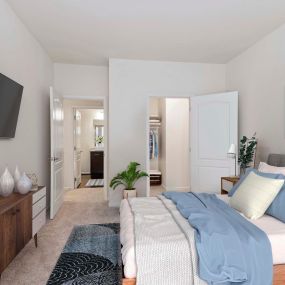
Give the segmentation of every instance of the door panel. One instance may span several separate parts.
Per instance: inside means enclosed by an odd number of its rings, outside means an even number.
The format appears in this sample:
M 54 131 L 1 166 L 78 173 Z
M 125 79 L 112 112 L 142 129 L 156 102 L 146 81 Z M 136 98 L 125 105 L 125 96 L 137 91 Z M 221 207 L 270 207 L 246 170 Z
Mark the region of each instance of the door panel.
M 16 234 L 17 238 L 17 253 L 21 251 L 27 243 L 31 240 L 32 236 L 32 196 L 28 197 L 30 198 L 25 199 L 19 204 L 18 204 L 16 208 L 17 232 Z
M 74 110 L 74 155 L 73 153 L 74 161 L 74 188 L 76 188 L 80 185 L 81 181 L 81 152 L 82 154 L 81 147 L 81 112 L 78 110 Z
M 51 86 L 50 91 L 50 112 L 51 144 L 51 156 L 50 160 L 51 170 L 51 184 L 50 207 L 50 218 L 53 219 L 60 208 L 63 202 L 63 195 L 64 191 L 63 186 L 63 101 L 61 96 L 56 92 L 55 92 Z
M 190 128 L 191 152 L 191 191 L 198 192 L 220 193 L 220 178 L 223 176 L 229 176 L 234 174 L 235 164 L 234 159 L 228 157 L 227 152 L 231 142 L 237 146 L 238 130 L 238 92 L 230 92 L 226 93 L 214 94 L 191 97 Z
M 81 183 L 81 152 L 79 151 L 74 151 L 74 183 L 74 188 L 78 188 L 78 187 Z
M 0 267 L 0 273 L 4 270 L 17 254 L 16 241 L 16 207 L 14 207 L 9 210 L 0 216 L 0 228 L 5 230 L 0 232 Z

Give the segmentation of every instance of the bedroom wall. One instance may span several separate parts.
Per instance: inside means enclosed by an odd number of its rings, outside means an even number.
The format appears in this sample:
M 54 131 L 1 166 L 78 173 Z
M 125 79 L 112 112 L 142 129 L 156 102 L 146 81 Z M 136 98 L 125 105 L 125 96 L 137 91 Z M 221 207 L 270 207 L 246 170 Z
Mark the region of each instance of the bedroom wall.
M 266 160 L 269 153 L 285 153 L 285 51 L 285 25 L 282 26 L 258 42 L 243 53 L 229 62 L 226 66 L 226 81 L 228 90 L 239 90 L 239 136 L 244 135 L 250 136 L 257 131 L 258 143 L 258 160 Z
M 108 66 L 82 65 L 68 64 L 58 63 L 54 63 L 54 85 L 56 89 L 62 96 L 67 97 L 79 97 L 84 98 L 89 97 L 96 99 L 95 97 L 108 97 Z
M 110 59 L 109 64 L 109 177 L 112 177 L 125 168 L 129 161 L 136 161 L 141 163 L 142 169 L 146 169 L 147 157 L 147 135 L 146 127 L 148 98 L 152 96 L 179 97 L 223 91 L 225 90 L 225 66 L 222 64 L 206 64 L 166 62 L 114 59 Z M 122 193 L 118 190 L 114 191 L 110 189 L 109 196 L 109 202 L 110 206 L 119 206 Z M 147 180 L 142 180 L 137 184 L 138 196 L 145 196 L 147 191 Z
M 163 184 L 164 188 L 168 191 L 185 191 L 190 189 L 190 185 L 189 183 L 190 179 L 189 158 L 189 99 L 183 98 L 167 98 L 165 104 L 165 122 L 165 141 L 163 142 L 165 145 L 165 164 L 166 162 Z
M 7 165 L 12 173 L 17 164 L 21 170 L 29 173 L 33 172 L 37 174 L 40 185 L 47 185 L 49 190 L 49 112 L 49 88 L 53 83 L 53 64 L 45 51 L 38 42 L 26 28 L 4 0 L 0 0 L 0 72 L 21 84 L 24 88 L 15 138 L 11 139 L 0 139 L 0 176 Z

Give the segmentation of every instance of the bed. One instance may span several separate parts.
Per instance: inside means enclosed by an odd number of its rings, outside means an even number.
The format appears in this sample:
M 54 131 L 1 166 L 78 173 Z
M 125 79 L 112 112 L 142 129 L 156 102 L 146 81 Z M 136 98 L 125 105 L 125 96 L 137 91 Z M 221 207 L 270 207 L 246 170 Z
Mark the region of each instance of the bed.
M 264 215 L 263 217 L 257 220 L 250 221 L 267 234 L 272 250 L 273 262 L 274 280 L 273 284 L 278 285 L 285 284 L 285 224 L 282 222 L 270 216 Z M 121 226 L 122 259 L 124 266 L 124 274 L 123 285 L 136 285 L 137 269 L 135 251 L 134 222 L 134 217 L 128 200 L 122 201 L 120 212 L 121 212 L 120 220 Z M 140 198 L 146 207 L 146 211 L 153 211 L 158 208 L 159 204 L 156 197 L 149 198 Z M 276 155 L 274 154 L 269 156 L 268 162 L 270 165 L 281 166 L 285 165 L 285 155 Z M 217 197 L 227 203 L 228 203 L 229 199 L 226 195 L 217 195 Z M 181 273 L 177 272 L 177 279 L 178 281 Z M 172 281 L 172 284 L 181 284 L 178 282 Z M 197 284 L 205 284 L 200 282 L 196 283 Z M 179 260 L 175 260 L 174 262 L 179 262 Z

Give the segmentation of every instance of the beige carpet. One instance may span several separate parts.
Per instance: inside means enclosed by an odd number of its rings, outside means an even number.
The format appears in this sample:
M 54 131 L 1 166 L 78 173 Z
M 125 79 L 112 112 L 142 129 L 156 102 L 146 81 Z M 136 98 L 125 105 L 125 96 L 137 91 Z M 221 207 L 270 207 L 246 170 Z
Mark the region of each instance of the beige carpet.
M 153 197 L 158 196 L 156 195 L 160 195 L 166 190 L 160 185 L 158 186 L 151 186 L 150 189 L 150 196 Z
M 63 206 L 54 220 L 48 222 L 38 234 L 38 248 L 35 248 L 33 240 L 29 242 L 26 246 L 2 274 L 0 285 L 38 285 L 45 284 L 57 260 L 74 225 L 82 224 L 106 223 L 119 221 L 119 209 L 109 208 L 103 198 L 103 189 L 99 188 L 83 188 L 72 190 L 65 194 L 65 201 Z

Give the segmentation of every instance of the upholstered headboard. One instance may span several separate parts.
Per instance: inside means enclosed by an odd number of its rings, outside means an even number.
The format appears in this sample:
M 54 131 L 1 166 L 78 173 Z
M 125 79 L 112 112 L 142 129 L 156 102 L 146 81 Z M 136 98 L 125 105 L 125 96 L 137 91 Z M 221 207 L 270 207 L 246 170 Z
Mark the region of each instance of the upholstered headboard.
M 280 167 L 285 167 L 285 155 L 283 154 L 269 154 L 267 163 L 270 165 Z

